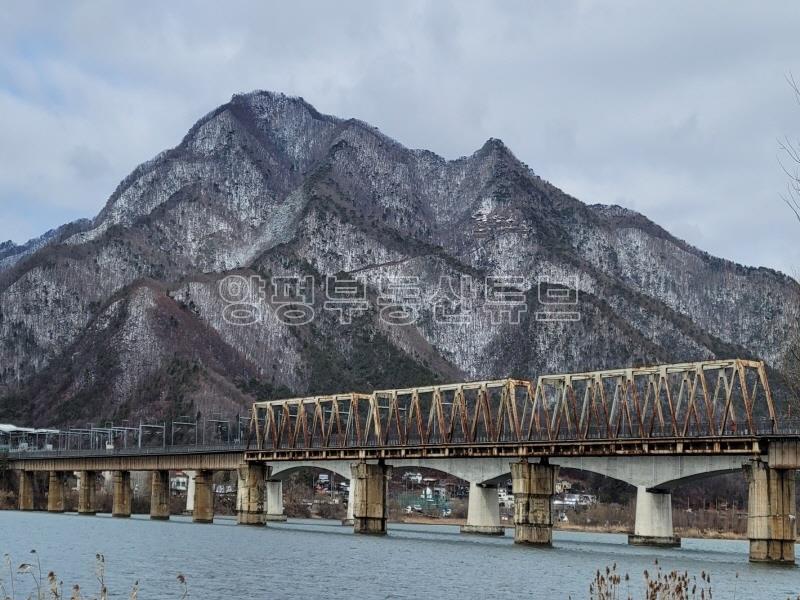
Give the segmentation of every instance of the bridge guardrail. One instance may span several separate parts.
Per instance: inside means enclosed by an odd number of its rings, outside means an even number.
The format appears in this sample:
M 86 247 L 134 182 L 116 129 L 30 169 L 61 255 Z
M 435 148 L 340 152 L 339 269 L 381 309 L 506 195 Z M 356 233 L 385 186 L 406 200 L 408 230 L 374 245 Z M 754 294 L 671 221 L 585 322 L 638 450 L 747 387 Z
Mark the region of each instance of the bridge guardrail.
M 163 446 L 110 449 L 56 449 L 50 450 L 30 448 L 26 449 L 11 449 L 8 455 L 10 459 L 31 458 L 59 458 L 102 457 L 116 457 L 154 455 L 175 455 L 208 454 L 235 452 L 244 452 L 247 444 L 243 443 L 213 445 Z
M 42 459 L 53 458 L 114 457 L 160 455 L 184 455 L 241 452 L 259 449 L 255 444 L 248 445 L 245 441 L 230 444 L 162 446 L 104 449 L 57 449 L 49 450 L 33 448 L 22 449 L 8 448 L 0 452 L 0 461 L 4 455 L 9 460 L 29 458 Z M 784 419 L 779 427 L 773 427 L 771 419 L 760 419 L 755 422 L 756 426 L 754 433 L 747 430 L 739 431 L 736 437 L 800 436 L 800 418 Z M 406 444 L 398 437 L 392 437 L 379 443 L 378 440 L 367 440 L 358 446 L 348 445 L 323 445 L 320 439 L 314 439 L 313 444 L 306 447 L 299 445 L 291 446 L 287 443 L 274 447 L 267 446 L 260 449 L 278 450 L 312 450 L 346 448 L 400 447 Z M 653 435 L 648 438 L 611 438 L 600 428 L 586 431 L 584 436 L 579 440 L 558 439 L 554 440 L 538 439 L 524 440 L 523 443 L 549 442 L 578 444 L 585 441 L 595 442 L 631 440 L 654 441 L 675 439 L 667 435 Z M 479 435 L 471 440 L 450 440 L 448 445 L 454 447 L 462 446 L 494 444 L 499 446 L 520 444 L 519 441 L 510 436 L 496 440 L 487 435 Z M 698 439 L 709 437 L 704 431 L 690 429 L 687 433 L 690 438 Z M 419 446 L 440 446 L 439 442 L 418 442 Z

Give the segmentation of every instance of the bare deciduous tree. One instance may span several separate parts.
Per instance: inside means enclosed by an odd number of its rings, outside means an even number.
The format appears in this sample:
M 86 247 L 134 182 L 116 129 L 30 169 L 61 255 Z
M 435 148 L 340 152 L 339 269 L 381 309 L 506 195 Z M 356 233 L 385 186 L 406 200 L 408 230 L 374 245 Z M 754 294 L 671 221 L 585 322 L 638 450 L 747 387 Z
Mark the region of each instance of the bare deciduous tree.
M 791 140 L 787 135 L 779 143 L 780 152 L 779 163 L 788 178 L 786 191 L 781 197 L 800 222 L 800 142 Z M 800 335 L 795 334 L 792 338 L 784 360 L 783 371 L 786 377 L 794 402 L 789 404 L 789 411 L 792 412 L 792 404 L 800 405 Z M 800 87 L 791 72 L 785 77 L 793 92 L 796 101 L 800 106 Z
M 781 153 L 779 160 L 779 164 L 788 177 L 787 190 L 782 196 L 783 200 L 789 207 L 800 222 L 800 142 L 793 141 L 787 136 L 778 142 Z M 794 94 L 796 102 L 800 105 L 800 87 L 791 73 L 786 78 Z

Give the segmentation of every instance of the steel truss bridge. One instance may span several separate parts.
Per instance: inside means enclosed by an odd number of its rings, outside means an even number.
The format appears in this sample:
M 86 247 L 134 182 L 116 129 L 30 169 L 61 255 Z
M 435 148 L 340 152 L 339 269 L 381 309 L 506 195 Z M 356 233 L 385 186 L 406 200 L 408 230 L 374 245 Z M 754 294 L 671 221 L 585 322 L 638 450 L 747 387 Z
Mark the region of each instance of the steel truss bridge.
M 799 434 L 800 424 L 778 416 L 763 361 L 732 359 L 543 376 L 534 381 L 509 379 L 375 391 L 368 394 L 355 392 L 254 403 L 251 413 L 247 460 L 372 459 L 403 457 L 538 456 L 585 456 L 631 454 L 758 454 L 760 440 Z
M 116 444 L 109 448 L 77 438 L 89 444 L 61 443 L 55 448 L 10 448 L 10 458 L 29 461 L 43 458 L 181 455 L 237 453 L 249 461 L 270 462 L 284 460 L 357 460 L 389 458 L 572 456 L 731 454 L 753 455 L 767 450 L 770 438 L 800 438 L 800 418 L 790 418 L 778 409 L 772 395 L 763 361 L 732 359 L 541 376 L 535 381 L 504 379 L 375 391 L 370 393 L 351 392 L 253 403 L 249 418 L 239 426 L 240 434 L 219 440 L 195 439 L 193 446 L 161 434 L 158 445 Z

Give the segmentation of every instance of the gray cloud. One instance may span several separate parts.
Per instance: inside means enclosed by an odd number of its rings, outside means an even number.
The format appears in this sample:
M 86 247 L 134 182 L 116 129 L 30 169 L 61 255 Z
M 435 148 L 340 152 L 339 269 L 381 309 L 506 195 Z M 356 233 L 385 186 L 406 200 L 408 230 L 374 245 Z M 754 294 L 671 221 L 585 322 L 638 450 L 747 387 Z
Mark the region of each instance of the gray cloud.
M 93 216 L 117 184 L 135 165 L 177 142 L 196 119 L 237 92 L 260 88 L 301 95 L 322 111 L 367 120 L 408 146 L 429 148 L 450 158 L 470 153 L 490 137 L 500 137 L 540 175 L 586 202 L 619 203 L 640 211 L 681 237 L 712 253 L 747 264 L 766 265 L 794 273 L 800 262 L 799 227 L 778 198 L 786 182 L 776 160 L 778 137 L 795 135 L 800 114 L 783 76 L 799 70 L 800 42 L 796 35 L 800 6 L 795 2 L 756 3 L 698 2 L 439 2 L 376 3 L 364 2 L 227 3 L 223 11 L 216 2 L 148 2 L 130 4 L 30 2 L 9 7 L 0 18 L 0 124 L 0 239 L 22 240 L 59 224 L 55 218 Z M 29 210 L 17 210 L 22 197 Z
M 94 149 L 83 146 L 77 146 L 70 151 L 68 158 L 68 163 L 74 170 L 77 176 L 82 179 L 92 179 L 101 177 L 109 171 L 110 166 L 105 156 L 98 151 Z

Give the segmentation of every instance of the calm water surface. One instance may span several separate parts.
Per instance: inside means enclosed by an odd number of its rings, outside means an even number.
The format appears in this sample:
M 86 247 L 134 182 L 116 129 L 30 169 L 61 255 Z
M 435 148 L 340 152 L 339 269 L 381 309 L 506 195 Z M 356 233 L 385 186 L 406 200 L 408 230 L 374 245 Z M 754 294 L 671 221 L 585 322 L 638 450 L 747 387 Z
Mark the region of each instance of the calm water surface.
M 45 571 L 53 569 L 66 584 L 77 583 L 93 592 L 97 588 L 94 578 L 95 553 L 106 556 L 106 579 L 114 598 L 127 598 L 130 587 L 138 578 L 140 585 L 139 599 L 178 599 L 182 593 L 175 576 L 180 572 L 188 577 L 190 597 L 211 599 L 238 598 L 449 599 L 534 599 L 585 598 L 595 570 L 616 562 L 620 571 L 630 573 L 635 597 L 641 597 L 641 574 L 657 560 L 666 569 L 688 570 L 698 575 L 703 568 L 711 572 L 715 599 L 784 599 L 800 595 L 800 569 L 748 564 L 746 541 L 685 540 L 681 549 L 663 550 L 628 547 L 625 535 L 556 532 L 553 549 L 540 549 L 515 546 L 511 537 L 489 538 L 460 535 L 456 526 L 391 525 L 387 537 L 354 536 L 351 529 L 331 521 L 297 520 L 264 528 L 237 526 L 232 519 L 218 518 L 213 525 L 194 524 L 179 516 L 167 522 L 150 521 L 147 517 L 116 519 L 102 515 L 94 517 L 5 511 L 0 512 L 0 553 L 11 553 L 15 564 L 30 561 L 30 549 L 37 549 Z

